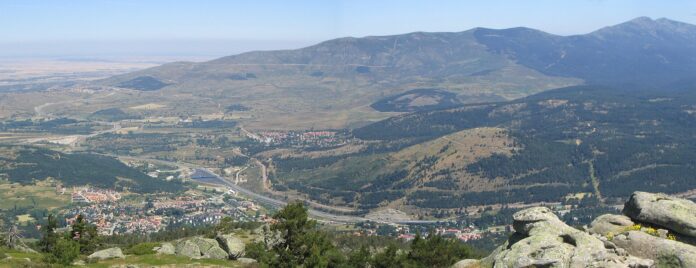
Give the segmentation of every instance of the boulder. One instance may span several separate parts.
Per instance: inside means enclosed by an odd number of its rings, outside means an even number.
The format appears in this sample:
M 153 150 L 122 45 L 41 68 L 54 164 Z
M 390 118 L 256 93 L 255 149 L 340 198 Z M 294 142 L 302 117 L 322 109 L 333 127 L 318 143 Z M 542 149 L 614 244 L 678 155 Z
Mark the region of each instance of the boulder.
M 629 254 L 635 256 L 654 260 L 659 267 L 696 267 L 696 247 L 681 242 L 665 239 L 648 234 L 641 231 L 630 231 L 626 234 L 618 235 L 611 241 L 617 246 L 625 250 Z M 679 264 L 675 266 L 669 264 Z
M 90 260 L 105 260 L 118 258 L 122 259 L 125 258 L 125 257 L 120 248 L 114 247 L 115 248 L 111 248 L 98 251 L 88 256 L 89 261 Z
M 696 238 L 696 203 L 685 199 L 674 198 L 664 194 L 656 194 L 644 192 L 634 192 L 624 206 L 623 213 L 627 216 L 636 221 L 648 223 L 660 226 L 688 237 Z
M 245 265 L 252 265 L 257 263 L 257 260 L 251 258 L 247 258 L 241 257 L 243 258 L 238 258 L 237 260 L 240 264 Z
M 243 241 L 232 234 L 225 235 L 217 235 L 216 239 L 220 246 L 228 255 L 230 259 L 237 259 L 243 256 L 245 251 L 245 245 Z
M 217 240 L 199 237 L 195 237 L 190 240 L 197 245 L 200 251 L 200 255 L 204 258 L 217 259 L 228 259 L 228 254 L 218 244 Z
M 271 247 L 272 247 L 281 243 L 285 241 L 284 240 L 281 233 L 277 231 L 272 231 L 268 225 L 264 225 L 259 227 L 252 232 L 258 235 L 254 240 L 254 242 L 259 242 L 264 243 Z
M 606 214 L 598 217 L 591 223 L 589 229 L 588 227 L 588 232 L 592 234 L 597 234 L 605 236 L 610 233 L 617 234 L 625 231 L 631 226 L 635 223 L 629 218 L 625 216 L 621 215 Z
M 188 240 L 183 240 L 185 241 L 181 241 L 176 245 L 175 250 L 176 255 L 187 256 L 185 257 L 196 258 L 201 258 L 201 252 L 197 244 L 193 242 Z
M 481 267 L 650 267 L 651 261 L 620 254 L 614 249 L 605 248 L 605 243 L 597 237 L 571 227 L 562 222 L 550 209 L 543 207 L 536 207 L 519 211 L 513 215 L 513 225 L 515 232 L 507 241 L 490 255 L 481 261 Z
M 161 246 L 157 247 L 154 248 L 154 251 L 161 255 L 175 255 L 176 253 L 176 249 L 173 244 L 169 243 L 162 243 Z
M 480 266 L 480 262 L 479 260 L 471 259 L 467 259 L 459 261 L 452 266 L 452 268 L 479 268 Z

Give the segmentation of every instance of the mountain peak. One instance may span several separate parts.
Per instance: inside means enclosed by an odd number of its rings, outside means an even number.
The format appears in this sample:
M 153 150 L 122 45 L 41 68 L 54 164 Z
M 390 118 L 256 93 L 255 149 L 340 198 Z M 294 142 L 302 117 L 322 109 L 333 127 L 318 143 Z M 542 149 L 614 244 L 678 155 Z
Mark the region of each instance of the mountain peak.
M 646 35 L 657 36 L 667 34 L 672 34 L 677 33 L 683 35 L 693 36 L 696 31 L 696 26 L 691 24 L 672 20 L 666 18 L 652 19 L 653 18 L 643 16 L 615 25 L 602 28 L 592 33 L 593 36 L 601 38 L 606 38 L 610 36 L 642 36 Z
M 651 18 L 647 16 L 641 16 L 630 20 L 624 23 L 641 24 L 647 24 L 657 22 Z

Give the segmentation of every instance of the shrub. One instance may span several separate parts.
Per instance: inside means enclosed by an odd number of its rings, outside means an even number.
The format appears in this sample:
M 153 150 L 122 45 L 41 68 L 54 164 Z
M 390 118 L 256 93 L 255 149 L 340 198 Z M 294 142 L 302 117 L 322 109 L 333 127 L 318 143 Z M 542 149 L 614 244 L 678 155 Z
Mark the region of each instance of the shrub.
M 124 254 L 135 255 L 145 255 L 154 254 L 156 253 L 154 249 L 156 247 L 158 247 L 162 244 L 155 242 L 144 242 L 146 243 L 142 243 L 136 244 L 125 250 Z
M 65 239 L 61 239 L 57 241 L 55 246 L 49 255 L 47 255 L 46 260 L 47 262 L 52 263 L 61 264 L 66 266 L 72 264 L 75 259 L 79 256 L 80 252 L 80 244 L 76 241 Z

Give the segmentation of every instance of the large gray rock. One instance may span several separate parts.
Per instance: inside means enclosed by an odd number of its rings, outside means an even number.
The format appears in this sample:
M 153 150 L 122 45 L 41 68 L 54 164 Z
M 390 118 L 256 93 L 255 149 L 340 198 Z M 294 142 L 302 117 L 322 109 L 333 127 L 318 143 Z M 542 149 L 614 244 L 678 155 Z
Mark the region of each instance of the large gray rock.
M 120 248 L 114 247 L 116 248 L 111 248 L 98 251 L 88 256 L 89 261 L 90 260 L 105 260 L 118 258 L 122 259 L 125 258 L 125 257 Z
M 227 259 L 229 256 L 229 254 L 219 246 L 218 242 L 214 239 L 210 239 L 199 237 L 195 237 L 190 239 L 181 241 L 176 245 L 175 249 L 175 253 L 178 255 L 184 256 L 196 259 L 202 258 L 217 259 Z
M 632 219 L 638 221 L 658 225 L 674 231 L 683 235 L 696 238 L 696 204 L 689 200 L 670 197 L 664 194 L 656 194 L 644 192 L 634 192 L 624 206 L 623 213 Z
M 513 225 L 515 232 L 507 241 L 490 255 L 481 261 L 481 267 L 499 267 L 503 268 L 532 267 L 645 267 L 652 265 L 651 261 L 621 254 L 614 249 L 606 248 L 604 242 L 598 238 L 582 231 L 572 228 L 561 221 L 550 209 L 543 207 L 536 207 L 519 211 L 513 215 Z
M 650 235 L 640 231 L 630 231 L 626 234 L 622 234 L 615 237 L 611 242 L 623 249 L 629 254 L 639 257 L 651 259 L 655 261 L 659 267 L 696 267 L 696 247 L 691 245 Z
M 217 259 L 228 259 L 228 254 L 218 244 L 217 240 L 213 239 L 209 239 L 200 237 L 196 237 L 188 240 L 197 245 L 200 251 L 200 255 L 204 258 Z
M 598 217 L 591 223 L 588 229 L 591 234 L 599 234 L 605 236 L 610 233 L 614 234 L 614 235 L 625 231 L 631 226 L 635 223 L 629 218 L 625 216 L 621 215 L 606 214 Z
M 197 259 L 197 258 L 201 258 L 201 252 L 197 244 L 189 240 L 183 240 L 185 241 L 181 241 L 176 245 L 175 249 L 176 255 L 179 255 Z
M 158 254 L 163 255 L 175 255 L 176 253 L 176 249 L 172 243 L 162 243 L 159 247 L 155 247 L 153 250 Z
M 480 262 L 479 260 L 471 259 L 467 259 L 459 261 L 458 262 L 454 264 L 451 268 L 479 268 L 480 266 Z
M 220 235 L 216 237 L 216 239 L 220 246 L 228 255 L 230 259 L 237 259 L 243 256 L 245 252 L 245 245 L 243 241 L 232 234 L 228 234 L 226 235 Z
M 240 264 L 245 265 L 252 265 L 257 263 L 257 260 L 250 258 L 245 258 L 241 257 L 243 258 L 238 258 L 237 260 Z

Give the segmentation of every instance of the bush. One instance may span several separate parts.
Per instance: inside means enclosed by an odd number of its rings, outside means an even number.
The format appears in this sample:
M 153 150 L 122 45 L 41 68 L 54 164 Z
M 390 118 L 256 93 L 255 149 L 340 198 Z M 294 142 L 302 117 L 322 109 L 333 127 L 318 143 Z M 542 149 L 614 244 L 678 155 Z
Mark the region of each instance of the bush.
M 68 265 L 72 264 L 75 259 L 79 256 L 80 252 L 80 246 L 78 242 L 71 240 L 65 239 L 61 239 L 57 241 L 57 242 L 53 250 L 47 257 L 46 261 L 50 263 L 54 263 L 64 265 Z
M 142 243 L 136 244 L 132 246 L 124 251 L 125 254 L 134 255 L 145 255 L 154 254 L 156 253 L 154 249 L 154 247 L 158 247 L 162 244 L 155 242 L 144 242 L 146 243 Z

